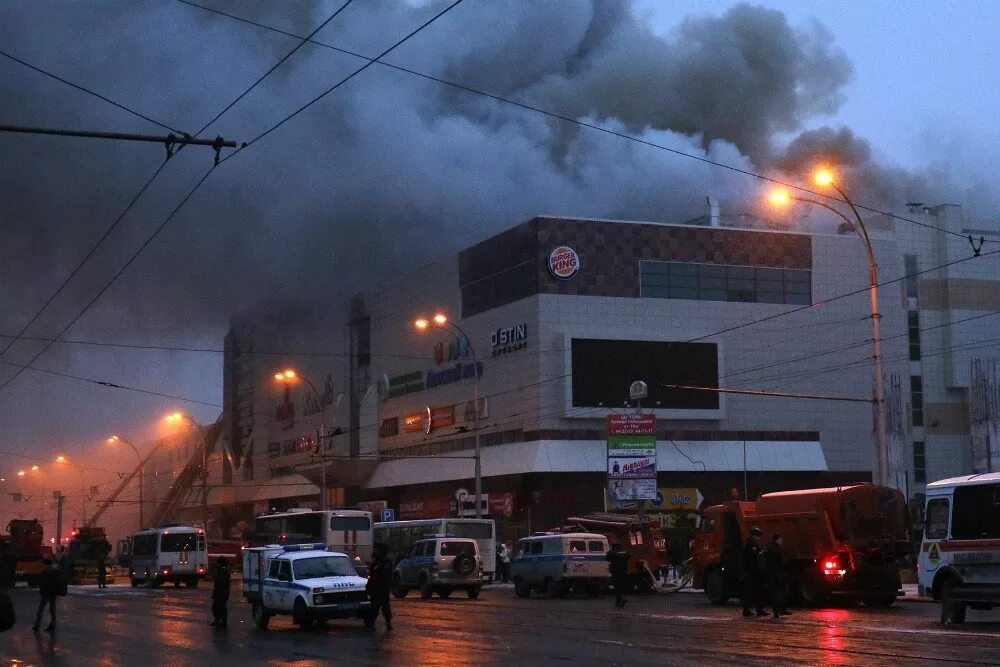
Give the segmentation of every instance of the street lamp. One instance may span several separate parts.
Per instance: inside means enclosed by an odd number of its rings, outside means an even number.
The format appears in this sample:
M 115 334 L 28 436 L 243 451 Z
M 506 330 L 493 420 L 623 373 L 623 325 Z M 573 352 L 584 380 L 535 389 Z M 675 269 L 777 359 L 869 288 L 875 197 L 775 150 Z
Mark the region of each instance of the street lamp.
M 327 510 L 327 465 L 325 440 L 326 432 L 326 408 L 325 397 L 321 396 L 314 385 L 309 380 L 292 369 L 287 369 L 274 374 L 274 378 L 277 383 L 289 384 L 297 380 L 304 382 L 315 396 L 321 410 L 321 428 L 318 442 L 321 465 L 321 497 L 320 510 Z
M 207 536 L 208 526 L 207 483 L 207 443 L 203 428 L 198 422 L 188 415 L 178 412 L 166 415 L 165 419 L 168 423 L 175 424 L 179 424 L 184 421 L 189 422 L 197 431 L 201 440 L 202 448 L 202 469 L 201 473 L 202 479 L 202 526 Z
M 453 322 L 442 312 L 438 312 L 430 318 L 420 317 L 414 320 L 413 325 L 420 333 L 428 330 L 431 325 L 441 328 L 449 326 L 459 333 L 465 341 L 472 357 L 473 367 L 473 409 L 475 416 L 473 431 L 474 435 L 475 487 L 475 518 L 482 518 L 482 488 L 481 449 L 478 430 L 479 430 L 480 412 L 479 397 L 480 391 L 479 366 L 474 346 L 470 338 L 461 327 Z
M 852 210 L 855 220 L 851 220 L 836 208 L 818 200 L 791 194 L 787 189 L 781 188 L 772 191 L 769 195 L 769 201 L 776 206 L 785 206 L 794 200 L 819 206 L 832 212 L 842 219 L 858 236 L 862 242 L 866 252 L 869 269 L 870 316 L 872 328 L 873 382 L 874 422 L 873 426 L 875 445 L 874 460 L 875 468 L 873 477 L 876 483 L 888 486 L 890 483 L 888 446 L 885 433 L 886 417 L 880 334 L 880 315 L 878 300 L 878 268 L 867 229 L 855 205 L 843 190 L 837 183 L 836 175 L 830 168 L 820 168 L 813 173 L 813 181 L 817 186 L 833 188 Z
M 143 501 L 143 467 L 141 457 L 136 447 L 128 440 L 118 435 L 113 435 L 107 438 L 107 442 L 111 445 L 124 444 L 131 448 L 135 454 L 138 462 L 139 486 L 139 530 L 143 530 L 144 524 Z

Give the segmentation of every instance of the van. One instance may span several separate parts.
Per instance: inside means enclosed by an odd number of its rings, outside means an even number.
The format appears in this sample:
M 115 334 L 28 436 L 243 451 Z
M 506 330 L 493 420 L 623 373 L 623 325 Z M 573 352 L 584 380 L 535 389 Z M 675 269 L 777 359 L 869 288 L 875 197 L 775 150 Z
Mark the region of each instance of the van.
M 510 571 L 516 594 L 523 598 L 529 597 L 532 591 L 547 593 L 554 597 L 563 597 L 574 591 L 595 595 L 607 591 L 610 586 L 609 564 L 605 558 L 610 546 L 606 536 L 594 533 L 575 532 L 571 533 L 538 533 L 518 541 L 514 556 L 511 560 Z
M 134 589 L 142 581 L 148 588 L 155 588 L 165 583 L 173 583 L 175 587 L 183 583 L 190 588 L 197 588 L 198 582 L 206 576 L 208 560 L 204 530 L 193 527 L 172 525 L 164 527 L 147 529 L 135 533 L 130 540 L 131 563 L 129 569 L 130 584 Z

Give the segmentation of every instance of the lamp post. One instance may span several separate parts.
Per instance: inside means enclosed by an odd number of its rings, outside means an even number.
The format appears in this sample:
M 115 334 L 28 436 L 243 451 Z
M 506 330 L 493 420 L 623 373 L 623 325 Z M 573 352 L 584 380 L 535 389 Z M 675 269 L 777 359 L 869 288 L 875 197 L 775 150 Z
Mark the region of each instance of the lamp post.
M 119 443 L 124 444 L 131 448 L 137 457 L 138 464 L 139 486 L 139 530 L 142 530 L 144 526 L 143 499 L 143 474 L 144 474 L 141 456 L 133 443 L 119 435 L 113 435 L 106 439 L 109 444 L 114 445 Z
M 482 488 L 481 449 L 479 435 L 480 407 L 479 403 L 480 385 L 478 361 L 474 346 L 470 338 L 461 327 L 453 322 L 443 313 L 438 312 L 430 319 L 422 317 L 416 319 L 413 324 L 418 331 L 426 331 L 431 325 L 441 328 L 449 326 L 459 333 L 465 341 L 469 349 L 473 364 L 473 398 L 474 424 L 473 428 L 474 438 L 474 454 L 475 468 L 474 479 L 476 500 L 475 505 L 475 518 L 482 518 Z
M 55 459 L 55 463 L 65 464 L 76 468 L 80 478 L 81 488 L 81 509 L 82 513 L 81 526 L 87 522 L 87 502 L 88 498 L 87 493 L 86 484 L 82 469 L 78 466 L 69 463 L 66 457 L 62 455 L 58 455 Z M 32 470 L 36 470 L 38 466 L 33 466 Z
M 165 417 L 167 422 L 178 424 L 183 421 L 186 421 L 193 425 L 198 433 L 202 444 L 202 464 L 201 468 L 202 484 L 202 524 L 207 536 L 208 524 L 207 489 L 207 443 L 202 426 L 190 416 L 179 412 L 175 412 Z
M 874 460 L 875 467 L 873 481 L 878 484 L 889 486 L 892 482 L 889 472 L 888 445 L 885 432 L 886 418 L 880 332 L 880 316 L 878 298 L 878 268 L 867 229 L 855 205 L 841 187 L 837 184 L 834 172 L 828 169 L 818 169 L 813 176 L 814 182 L 819 186 L 833 188 L 849 206 L 853 213 L 855 220 L 851 220 L 836 208 L 816 199 L 792 195 L 788 190 L 780 189 L 773 191 L 769 197 L 771 203 L 777 206 L 785 205 L 794 200 L 819 206 L 832 212 L 842 219 L 855 231 L 862 243 L 866 252 L 869 270 L 869 300 L 872 331 L 873 381 L 873 429 L 875 445 Z
M 273 374 L 275 381 L 279 383 L 291 383 L 298 379 L 306 384 L 315 396 L 321 410 L 321 427 L 318 445 L 321 464 L 321 497 L 320 510 L 326 510 L 328 502 L 327 495 L 327 465 L 325 440 L 326 434 L 326 404 L 324 398 L 318 392 L 315 386 L 304 376 L 291 369 Z

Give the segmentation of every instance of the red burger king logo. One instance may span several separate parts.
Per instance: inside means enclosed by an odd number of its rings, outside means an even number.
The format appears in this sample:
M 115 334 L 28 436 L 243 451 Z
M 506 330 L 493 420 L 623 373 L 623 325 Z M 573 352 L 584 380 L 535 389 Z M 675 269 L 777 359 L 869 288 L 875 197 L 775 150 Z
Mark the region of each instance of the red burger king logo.
M 566 280 L 571 278 L 580 270 L 580 259 L 576 251 L 570 247 L 566 246 L 558 246 L 551 251 L 549 255 L 548 262 L 549 271 L 553 277 L 562 280 Z

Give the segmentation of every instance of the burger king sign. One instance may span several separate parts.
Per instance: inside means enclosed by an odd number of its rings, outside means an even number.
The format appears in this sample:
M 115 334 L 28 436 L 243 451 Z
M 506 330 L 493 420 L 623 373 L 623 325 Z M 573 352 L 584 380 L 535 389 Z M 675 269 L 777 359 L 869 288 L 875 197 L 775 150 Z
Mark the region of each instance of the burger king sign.
M 577 253 L 573 248 L 566 246 L 558 246 L 551 251 L 548 258 L 548 267 L 552 276 L 561 280 L 567 280 L 573 277 L 580 269 L 580 259 Z

